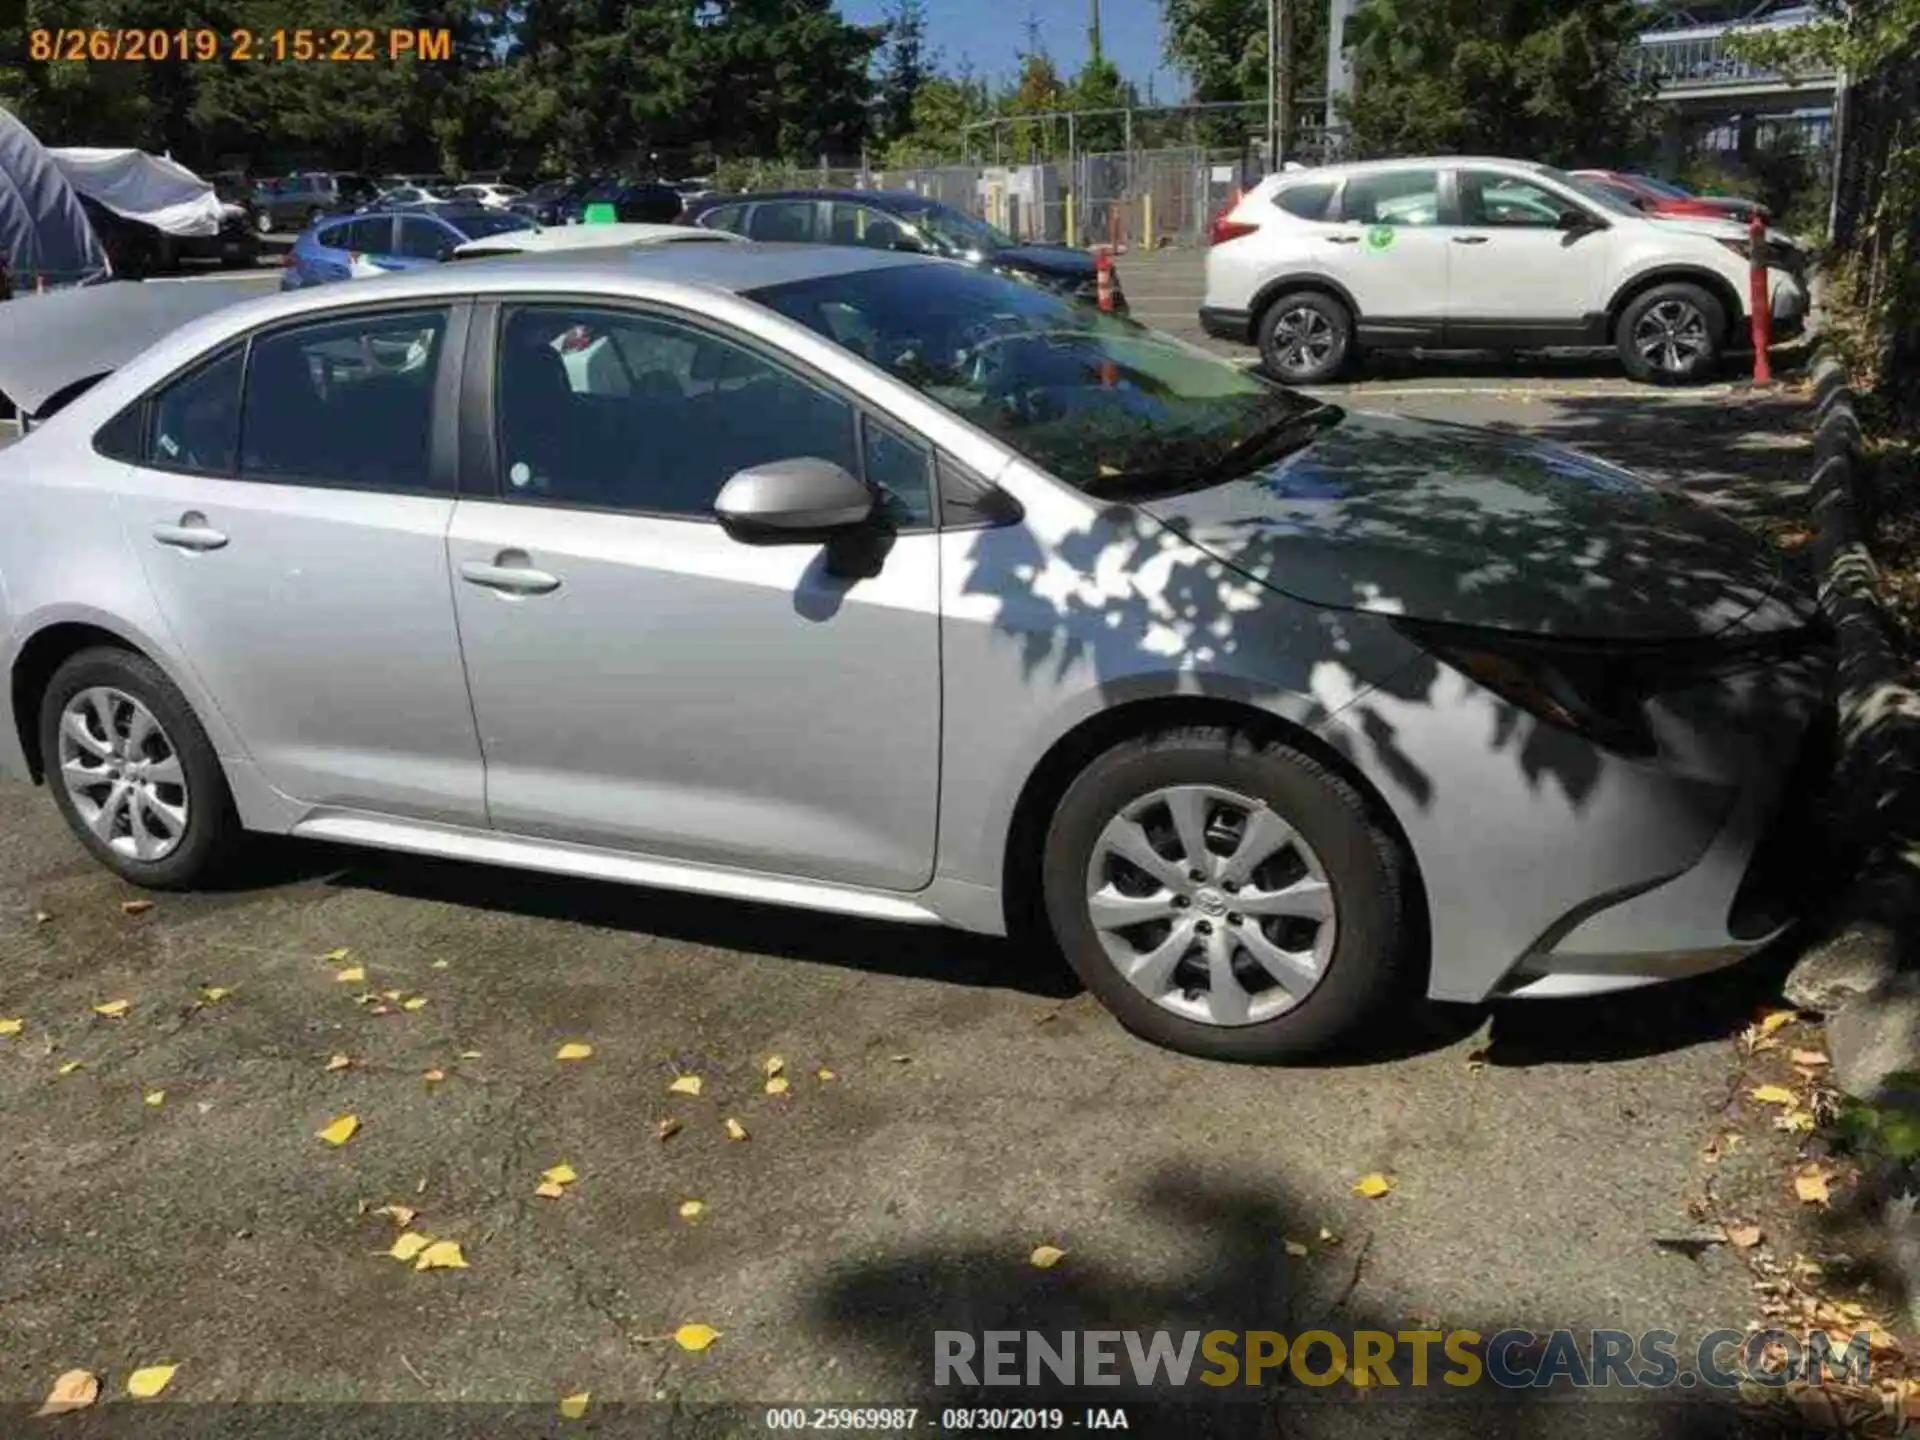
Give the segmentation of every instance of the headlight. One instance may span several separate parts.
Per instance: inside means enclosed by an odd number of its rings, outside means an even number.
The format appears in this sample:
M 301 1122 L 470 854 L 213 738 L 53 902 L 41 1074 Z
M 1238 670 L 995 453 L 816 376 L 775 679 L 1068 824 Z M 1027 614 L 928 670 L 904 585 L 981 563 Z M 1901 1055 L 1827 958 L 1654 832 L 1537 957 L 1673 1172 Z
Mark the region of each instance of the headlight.
M 1818 628 L 1662 642 L 1569 641 L 1480 630 L 1467 627 L 1398 620 L 1395 627 L 1436 658 L 1531 715 L 1631 759 L 1652 756 L 1658 748 L 1646 715 L 1647 702 L 1657 695 L 1679 691 L 1804 652 L 1822 642 Z

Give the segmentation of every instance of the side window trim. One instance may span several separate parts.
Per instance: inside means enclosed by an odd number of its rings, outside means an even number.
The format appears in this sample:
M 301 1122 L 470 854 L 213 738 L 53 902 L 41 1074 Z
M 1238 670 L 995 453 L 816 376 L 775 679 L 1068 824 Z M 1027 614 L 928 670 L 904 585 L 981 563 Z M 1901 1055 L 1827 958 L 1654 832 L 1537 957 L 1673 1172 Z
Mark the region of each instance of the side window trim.
M 516 306 L 597 310 L 663 320 L 740 347 L 847 406 L 853 415 L 855 452 L 864 478 L 864 436 L 869 417 L 929 453 L 930 463 L 941 453 L 937 444 L 916 429 L 889 415 L 804 361 L 753 336 L 719 328 L 702 317 L 665 304 L 613 296 L 517 293 L 497 295 L 479 303 L 469 334 L 459 410 L 461 494 L 470 498 L 578 512 L 717 525 L 714 515 L 624 507 L 602 507 L 532 495 L 515 495 L 505 481 L 498 445 L 498 379 L 506 309 Z M 902 528 L 901 534 L 927 533 L 938 529 L 939 495 L 935 485 L 931 497 L 935 519 L 926 525 Z

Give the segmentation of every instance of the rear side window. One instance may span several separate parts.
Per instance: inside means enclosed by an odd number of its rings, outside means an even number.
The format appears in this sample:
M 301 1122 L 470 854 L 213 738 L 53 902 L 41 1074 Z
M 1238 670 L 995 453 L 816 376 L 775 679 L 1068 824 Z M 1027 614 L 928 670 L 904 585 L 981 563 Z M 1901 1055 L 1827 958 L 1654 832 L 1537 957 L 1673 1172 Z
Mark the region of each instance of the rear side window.
M 1336 186 L 1331 182 L 1313 182 L 1291 185 L 1278 192 L 1273 202 L 1284 211 L 1299 218 L 1310 220 L 1324 219 Z
M 341 224 L 322 229 L 317 234 L 317 241 L 321 246 L 331 249 L 351 249 L 350 237 L 351 225 Z
M 234 473 L 240 413 L 244 347 L 236 346 L 174 381 L 152 398 L 153 422 L 145 460 L 156 467 L 206 475 L 229 476 Z
M 398 242 L 396 253 L 405 257 L 432 260 L 445 259 L 458 241 L 450 232 L 431 220 L 412 216 L 400 218 Z
M 1372 225 L 1401 226 L 1431 226 L 1439 224 L 1439 171 L 1429 167 L 1354 175 L 1346 183 L 1343 208 L 1346 219 Z
M 434 393 L 448 317 L 444 308 L 375 314 L 299 326 L 256 338 L 249 357 L 241 435 L 240 472 L 248 479 L 401 492 L 430 491 L 429 450 Z

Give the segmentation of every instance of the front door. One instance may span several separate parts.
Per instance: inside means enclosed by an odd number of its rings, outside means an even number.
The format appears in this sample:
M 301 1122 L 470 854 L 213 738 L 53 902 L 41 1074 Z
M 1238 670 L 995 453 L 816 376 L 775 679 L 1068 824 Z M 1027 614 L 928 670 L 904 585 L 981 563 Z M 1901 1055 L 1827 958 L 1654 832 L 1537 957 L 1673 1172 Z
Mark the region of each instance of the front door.
M 1542 185 L 1504 172 L 1464 169 L 1457 173 L 1458 224 L 1447 226 L 1450 253 L 1448 345 L 1466 348 L 1546 346 L 1605 342 L 1599 321 L 1604 311 L 1611 230 L 1596 216 L 1592 225 L 1569 229 L 1562 226 L 1563 212 L 1591 213 L 1588 207 Z
M 502 307 L 492 412 L 499 499 L 460 501 L 449 538 L 462 643 L 486 763 L 489 818 L 502 831 L 789 875 L 907 890 L 932 877 L 939 773 L 938 557 L 926 451 L 911 437 L 877 425 L 844 396 L 755 346 L 684 317 L 557 302 Z M 748 545 L 732 539 L 713 518 L 713 501 L 727 477 L 753 463 L 805 455 L 833 459 L 885 489 L 898 533 L 875 576 L 836 577 L 822 544 Z
M 459 351 L 466 311 L 435 304 L 283 326 L 231 348 L 150 397 L 145 441 L 125 483 L 121 509 L 127 537 L 179 647 L 268 784 L 308 803 L 456 823 L 484 824 L 483 777 L 455 628 L 444 536 L 453 511 L 451 462 L 430 444 L 435 413 L 453 405 L 448 355 Z

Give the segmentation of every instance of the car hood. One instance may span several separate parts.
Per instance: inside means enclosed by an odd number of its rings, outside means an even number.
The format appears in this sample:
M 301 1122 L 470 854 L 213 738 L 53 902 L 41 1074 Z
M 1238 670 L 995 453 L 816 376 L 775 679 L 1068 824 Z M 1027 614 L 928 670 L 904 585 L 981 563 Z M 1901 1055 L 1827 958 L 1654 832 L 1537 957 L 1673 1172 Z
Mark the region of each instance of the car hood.
M 1141 508 L 1215 557 L 1282 593 L 1318 605 L 1531 634 L 1587 639 L 1690 639 L 1718 633 L 1765 603 L 1782 583 L 1778 566 L 1764 545 L 1737 523 L 1672 490 L 1560 446 L 1456 425 L 1373 414 L 1350 414 L 1302 450 L 1241 479 L 1140 504 Z M 1804 605 L 1788 600 L 1785 624 L 1805 620 Z
M 1041 245 L 1023 245 L 995 250 L 990 256 L 992 263 L 1011 269 L 1063 279 L 1085 280 L 1093 278 L 1096 272 L 1095 260 L 1089 252 L 1063 246 Z

